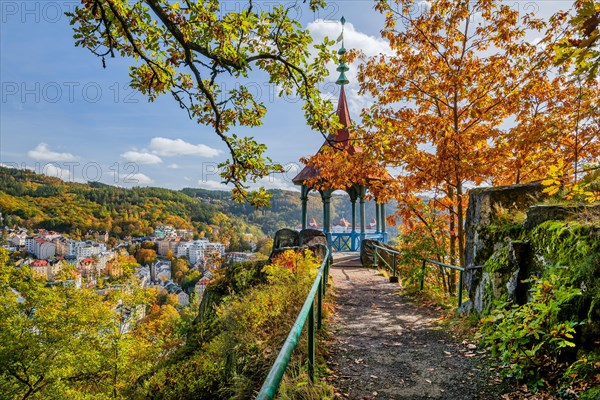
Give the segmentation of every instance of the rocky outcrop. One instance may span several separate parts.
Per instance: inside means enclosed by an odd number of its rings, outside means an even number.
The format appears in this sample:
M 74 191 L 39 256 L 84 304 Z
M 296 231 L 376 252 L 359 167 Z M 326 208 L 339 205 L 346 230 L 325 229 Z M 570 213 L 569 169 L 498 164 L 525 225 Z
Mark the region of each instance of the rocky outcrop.
M 520 260 L 528 250 L 520 244 L 515 244 L 505 240 L 504 232 L 495 231 L 494 223 L 498 212 L 509 213 L 523 212 L 542 197 L 542 188 L 540 184 L 527 184 L 510 186 L 474 189 L 470 193 L 465 225 L 466 236 L 465 247 L 465 267 L 464 282 L 474 309 L 481 314 L 495 296 L 504 291 L 503 287 L 508 284 L 513 288 L 511 296 L 520 297 L 524 288 L 518 288 L 518 277 L 522 275 Z M 490 260 L 494 252 L 500 252 L 495 259 Z M 508 256 L 512 253 L 513 257 Z
M 289 249 L 295 249 L 299 250 L 304 249 L 312 250 L 315 255 L 321 259 L 325 258 L 325 248 L 322 246 L 327 244 L 326 236 L 321 231 L 312 229 L 305 229 L 299 232 L 291 229 L 281 229 L 275 233 L 273 248 L 269 258 L 269 263 L 272 262 L 275 257 Z
M 287 247 L 295 247 L 299 246 L 299 232 L 295 230 L 289 229 L 281 229 L 275 233 L 273 246 L 273 250 L 280 249 Z
M 472 190 L 470 197 L 469 207 L 467 211 L 465 256 L 466 266 L 464 281 L 471 300 L 462 310 L 475 310 L 480 315 L 489 313 L 496 300 L 510 300 L 515 304 L 524 304 L 529 301 L 530 289 L 529 277 L 545 278 L 549 274 L 558 274 L 564 277 L 566 284 L 582 289 L 576 302 L 567 306 L 568 314 L 563 318 L 587 321 L 579 339 L 582 343 L 591 342 L 599 336 L 600 332 L 600 273 L 600 205 L 548 205 L 534 204 L 541 196 L 541 187 L 537 185 L 517 185 L 519 186 Z M 515 213 L 523 214 L 518 218 L 511 218 Z
M 325 235 L 322 231 L 313 229 L 305 229 L 299 232 L 299 246 L 310 246 L 319 244 L 326 245 L 327 243 L 327 239 Z
M 524 225 L 525 229 L 531 230 L 546 221 L 553 220 L 564 220 L 574 215 L 583 213 L 584 212 L 600 212 L 600 205 L 534 205 L 527 210 L 527 216 Z

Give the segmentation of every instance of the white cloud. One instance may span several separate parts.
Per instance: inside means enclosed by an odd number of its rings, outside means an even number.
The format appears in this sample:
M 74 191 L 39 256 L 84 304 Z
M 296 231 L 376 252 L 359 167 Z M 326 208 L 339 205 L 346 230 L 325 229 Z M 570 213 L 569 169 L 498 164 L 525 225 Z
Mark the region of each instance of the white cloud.
M 172 156 L 188 155 L 208 157 L 213 157 L 219 155 L 220 151 L 203 144 L 196 144 L 196 145 L 186 142 L 181 139 L 170 139 L 162 137 L 155 137 L 150 141 L 150 146 L 154 154 L 167 157 Z
M 39 172 L 44 175 L 51 177 L 55 177 L 60 179 L 64 181 L 69 181 L 71 177 L 70 175 L 70 171 L 66 169 L 61 168 L 57 166 L 52 163 L 48 163 L 41 168 Z
M 178 164 L 174 163 L 169 165 L 168 164 L 167 168 L 172 169 L 178 169 L 180 168 Z
M 63 153 L 51 151 L 46 143 L 39 143 L 35 148 L 31 150 L 27 153 L 29 157 L 35 160 L 42 161 L 67 162 L 76 161 L 78 157 L 70 153 Z
M 139 185 L 146 185 L 150 184 L 154 182 L 153 179 L 142 173 L 135 173 L 133 174 L 129 174 L 124 181 L 124 183 L 128 184 Z
M 162 163 L 162 159 L 156 155 L 146 152 L 142 152 L 131 150 L 120 155 L 125 160 L 129 162 L 140 164 L 155 164 Z
M 210 180 L 200 180 L 199 179 L 198 184 L 201 188 L 211 190 L 221 190 L 230 191 L 232 188 L 218 181 Z
M 354 49 L 362 51 L 368 57 L 375 56 L 381 54 L 389 55 L 393 54 L 388 42 L 382 38 L 369 35 L 356 30 L 352 23 L 347 22 L 344 26 L 344 47 L 349 50 Z M 340 22 L 335 22 L 319 19 L 309 23 L 307 27 L 316 43 L 320 43 L 325 38 L 334 39 L 338 37 L 343 29 Z M 346 74 L 350 81 L 350 84 L 357 82 L 356 73 L 359 68 L 355 65 L 349 65 L 350 69 Z M 329 80 L 336 81 L 339 74 L 336 70 L 337 65 L 331 64 L 329 67 Z M 335 45 L 341 48 L 341 42 Z
M 277 177 L 270 175 L 272 176 L 267 176 L 262 178 L 255 183 L 251 185 L 251 189 L 258 189 L 259 187 L 263 187 L 266 189 L 276 189 L 292 191 L 299 191 L 298 187 L 294 185 L 291 181 Z
M 352 23 L 347 22 L 344 27 L 344 47 L 349 50 L 354 49 L 362 51 L 368 57 L 373 57 L 381 54 L 386 55 L 392 55 L 393 53 L 387 41 L 382 38 L 369 35 L 356 30 Z M 348 65 L 349 69 L 345 74 L 350 83 L 345 87 L 347 100 L 351 114 L 354 118 L 358 119 L 358 115 L 362 109 L 371 105 L 374 100 L 366 95 L 358 95 L 359 86 L 357 73 L 358 71 L 358 62 Z M 326 36 L 331 39 L 337 38 L 341 32 L 342 28 L 340 21 L 317 20 L 308 24 L 307 28 L 310 32 L 316 43 L 321 42 Z M 326 79 L 327 82 L 335 82 L 340 74 L 336 70 L 337 64 L 331 63 L 328 66 L 329 75 Z M 341 43 L 337 43 L 336 48 L 341 47 Z M 336 94 L 333 99 L 335 104 L 337 98 Z

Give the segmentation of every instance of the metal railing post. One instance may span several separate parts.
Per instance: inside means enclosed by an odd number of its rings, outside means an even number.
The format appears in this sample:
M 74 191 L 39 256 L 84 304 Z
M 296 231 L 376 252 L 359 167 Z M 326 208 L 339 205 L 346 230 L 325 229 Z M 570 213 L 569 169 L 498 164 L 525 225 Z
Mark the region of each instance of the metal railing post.
M 427 260 L 423 259 L 421 271 L 420 284 L 420 290 L 422 291 L 424 288 L 424 283 L 425 271 L 426 261 Z
M 325 261 L 324 275 L 323 278 L 324 279 L 323 292 L 324 296 L 326 294 L 326 290 L 328 282 L 329 268 L 329 263 L 330 263 L 328 254 L 327 253 L 327 258 Z
M 463 272 L 461 269 L 459 272 L 458 295 L 458 307 L 460 307 L 462 303 L 463 289 Z
M 314 379 L 315 345 L 315 332 L 314 309 L 314 299 L 313 297 L 312 305 L 309 311 L 308 316 L 308 372 L 310 383 L 314 383 Z
M 391 255 L 393 256 L 392 269 L 392 275 L 389 279 L 390 283 L 396 283 L 398 282 L 397 271 L 397 255 L 398 254 L 394 253 Z
M 322 291 L 323 285 L 323 279 L 321 278 L 320 288 L 319 288 L 317 296 L 318 301 L 317 302 L 317 329 L 321 331 L 322 321 L 322 303 L 323 289 Z
M 375 247 L 374 250 L 374 267 L 377 267 L 377 247 Z

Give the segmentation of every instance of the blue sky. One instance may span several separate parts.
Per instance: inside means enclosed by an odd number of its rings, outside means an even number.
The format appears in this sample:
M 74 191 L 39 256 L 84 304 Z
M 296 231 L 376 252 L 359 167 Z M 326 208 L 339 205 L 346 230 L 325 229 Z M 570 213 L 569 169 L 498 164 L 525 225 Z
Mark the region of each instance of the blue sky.
M 210 129 L 190 121 L 168 95 L 153 103 L 148 103 L 144 97 L 127 86 L 129 59 L 107 59 L 107 69 L 102 68 L 101 60 L 81 48 L 75 48 L 68 17 L 61 14 L 78 4 L 71 1 L 14 1 L 0 0 L 1 17 L 0 48 L 1 53 L 0 78 L 2 86 L 0 118 L 0 163 L 24 166 L 69 180 L 82 181 L 97 178 L 103 182 L 129 186 L 133 184 L 162 186 L 176 189 L 188 186 L 218 187 L 215 166 L 227 155 L 223 144 Z M 275 89 L 265 81 L 257 80 L 253 86 L 269 110 L 263 126 L 239 131 L 267 144 L 269 154 L 274 160 L 285 164 L 298 162 L 299 158 L 317 150 L 323 140 L 318 133 L 310 131 L 305 125 L 299 102 L 294 99 L 280 99 L 273 95 Z M 325 34 L 335 37 L 339 34 L 339 18 L 344 14 L 350 23 L 348 27 L 370 33 L 374 42 L 383 18 L 372 9 L 372 1 L 331 2 L 319 15 L 313 15 L 302 2 L 294 12 L 305 25 L 313 24 L 318 40 Z M 272 187 L 290 187 L 293 170 L 285 175 L 265 180 L 264 185 Z M 228 1 L 223 6 L 224 11 L 245 4 Z M 261 7 L 273 6 L 274 2 L 258 2 Z
M 209 128 L 191 122 L 170 96 L 164 96 L 152 104 L 127 86 L 129 60 L 117 58 L 107 60 L 107 68 L 103 69 L 101 61 L 86 50 L 75 48 L 68 17 L 61 15 L 77 5 L 77 1 L 22 1 L 0 0 L 0 80 L 1 84 L 0 115 L 0 164 L 32 168 L 37 171 L 74 181 L 96 180 L 124 186 L 149 185 L 176 189 L 187 187 L 220 188 L 214 167 L 227 156 L 224 145 Z M 289 166 L 288 174 L 265 179 L 262 183 L 265 187 L 290 188 L 299 158 L 314 153 L 322 142 L 322 136 L 306 128 L 299 102 L 294 99 L 280 99 L 273 96 L 274 88 L 263 79 L 257 79 L 253 87 L 269 110 L 263 126 L 236 132 L 253 137 L 268 145 L 268 154 L 276 161 Z M 387 51 L 387 45 L 378 35 L 384 18 L 373 9 L 375 2 L 364 0 L 346 0 L 328 3 L 328 7 L 315 16 L 301 1 L 294 12 L 319 42 L 325 35 L 335 39 L 339 34 L 341 15 L 346 17 L 346 47 L 363 49 L 369 56 Z M 355 75 L 357 65 L 350 65 L 350 84 L 347 91 L 352 115 L 356 117 L 365 100 L 358 97 Z M 565 3 L 553 1 L 533 3 L 541 13 L 547 14 Z M 228 1 L 222 3 L 224 11 L 243 6 L 244 2 Z M 323 87 L 324 91 L 336 90 L 332 82 L 338 77 L 334 72 Z M 265 8 L 277 4 L 273 0 L 253 3 Z

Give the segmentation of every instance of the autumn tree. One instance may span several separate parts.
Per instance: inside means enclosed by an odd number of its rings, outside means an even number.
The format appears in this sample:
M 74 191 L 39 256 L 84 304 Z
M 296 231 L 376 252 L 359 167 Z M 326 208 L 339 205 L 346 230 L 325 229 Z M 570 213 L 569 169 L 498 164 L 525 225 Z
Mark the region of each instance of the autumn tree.
M 196 270 L 192 270 L 192 271 L 185 275 L 181 283 L 181 287 L 185 290 L 187 290 L 194 287 L 197 282 L 201 279 L 202 275 L 201 271 Z
M 157 259 L 157 254 L 155 250 L 150 249 L 140 248 L 135 254 L 135 258 L 139 264 L 144 265 L 150 265 L 154 263 Z
M 494 175 L 490 180 L 494 184 L 507 184 L 529 182 L 546 178 L 550 167 L 560 165 L 562 179 L 569 180 L 575 185 L 589 167 L 600 158 L 600 132 L 599 101 L 600 89 L 597 81 L 584 82 L 581 77 L 569 75 L 562 67 L 555 76 L 533 81 L 522 91 L 518 111 L 514 113 L 516 123 L 510 128 L 505 130 L 502 136 L 495 138 L 495 145 L 501 161 Z
M 573 10 L 557 13 L 554 17 L 554 21 L 555 25 L 568 24 L 563 30 L 560 40 L 555 47 L 556 52 L 555 57 L 556 64 L 566 64 L 572 66 L 575 74 L 583 76 L 589 80 L 593 80 L 598 74 L 598 69 L 600 66 L 600 49 L 598 48 L 600 37 L 600 2 L 593 0 L 576 0 L 574 4 Z
M 176 256 L 175 258 L 173 251 L 170 249 L 168 249 L 165 257 L 166 259 L 171 261 L 175 260 Z
M 311 35 L 289 16 L 289 6 L 283 4 L 261 11 L 251 1 L 234 11 L 226 11 L 219 0 L 173 2 L 169 0 L 83 0 L 71 15 L 76 45 L 86 48 L 106 62 L 106 57 L 123 56 L 132 60 L 130 85 L 153 101 L 161 94 L 170 94 L 190 118 L 201 124 L 210 126 L 228 147 L 230 159 L 222 164 L 224 181 L 235 185 L 232 196 L 235 200 L 247 199 L 253 204 L 259 206 L 268 203 L 269 194 L 263 189 L 247 192 L 248 184 L 274 172 L 282 172 L 282 166 L 271 163 L 265 152 L 266 147 L 249 137 L 237 136 L 233 130 L 236 126 L 260 126 L 267 108 L 248 90 L 247 81 L 254 69 L 266 74 L 268 81 L 280 88 L 282 94 L 298 94 L 303 101 L 306 119 L 310 127 L 326 134 L 337 126 L 329 117 L 332 109 L 330 102 L 320 96 L 315 85 L 326 76 L 326 64 L 334 55 L 325 42 L 314 46 L 316 51 L 311 52 Z M 309 0 L 309 8 L 314 11 L 324 6 L 324 0 Z M 227 79 L 241 83 L 232 89 L 225 90 L 222 84 Z
M 189 265 L 189 261 L 184 258 L 176 258 L 172 260 L 172 275 L 174 280 L 179 284 L 181 284 L 184 278 L 190 270 Z
M 48 287 L 45 281 L 36 277 L 28 267 L 17 268 L 7 264 L 7 252 L 0 248 L 0 359 L 0 391 L 2 398 L 13 399 L 43 398 L 48 399 L 81 398 L 139 398 L 131 394 L 138 390 L 136 382 L 181 345 L 184 339 L 178 313 L 171 307 L 153 307 L 147 318 L 138 322 L 143 310 L 157 299 L 135 285 L 122 290 L 109 290 L 104 296 L 91 289 L 78 289 L 73 286 Z
M 119 278 L 124 281 L 129 280 L 133 275 L 135 268 L 139 265 L 134 256 L 123 254 L 118 254 L 116 257 L 107 262 L 107 272 L 109 276 L 113 279 Z
M 144 241 L 141 245 L 141 249 L 150 249 L 156 251 L 158 250 L 158 247 L 156 243 L 151 241 Z
M 528 14 L 522 14 L 506 5 L 490 0 L 473 2 L 444 0 L 431 2 L 430 7 L 418 9 L 415 3 L 409 0 L 400 0 L 393 2 L 381 2 L 376 6 L 386 17 L 383 35 L 389 42 L 392 54 L 373 57 L 360 68 L 361 93 L 373 96 L 376 103 L 363 114 L 368 131 L 364 140 L 372 139 L 372 145 L 368 146 L 388 166 L 401 167 L 396 196 L 399 200 L 401 214 L 405 222 L 430 223 L 414 204 L 421 199 L 415 195 L 424 194 L 431 198 L 431 205 L 446 214 L 451 263 L 458 259 L 463 266 L 466 185 L 482 183 L 495 175 L 498 165 L 502 160 L 495 145 L 496 139 L 503 136 L 503 126 L 519 109 L 520 95 L 532 81 L 545 79 L 546 58 L 536 47 L 525 40 L 526 29 L 537 30 L 544 28 L 543 22 Z

